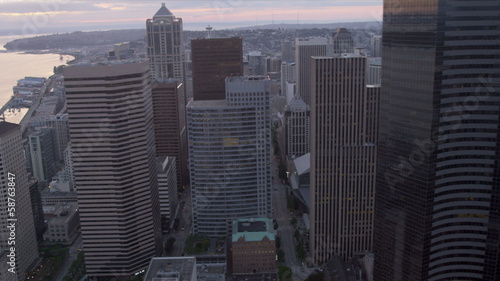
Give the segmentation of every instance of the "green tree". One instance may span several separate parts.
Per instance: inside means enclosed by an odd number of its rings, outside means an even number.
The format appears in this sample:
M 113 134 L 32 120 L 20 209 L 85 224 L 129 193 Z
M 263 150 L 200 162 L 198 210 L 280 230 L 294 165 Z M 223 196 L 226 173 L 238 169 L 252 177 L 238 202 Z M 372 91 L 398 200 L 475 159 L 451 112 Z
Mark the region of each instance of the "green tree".
M 172 251 L 174 244 L 176 240 L 174 237 L 170 237 L 165 244 L 164 248 L 165 252 L 166 253 L 170 253 Z
M 304 248 L 304 246 L 302 242 L 301 242 L 296 246 L 297 258 L 300 260 L 304 260 L 305 258 L 306 252 Z
M 324 277 L 324 276 L 323 272 L 316 272 L 318 273 L 313 273 L 309 275 L 305 281 L 322 281 Z
M 281 264 L 278 268 L 278 276 L 280 281 L 292 281 L 292 272 L 290 268 L 286 266 L 282 265 Z

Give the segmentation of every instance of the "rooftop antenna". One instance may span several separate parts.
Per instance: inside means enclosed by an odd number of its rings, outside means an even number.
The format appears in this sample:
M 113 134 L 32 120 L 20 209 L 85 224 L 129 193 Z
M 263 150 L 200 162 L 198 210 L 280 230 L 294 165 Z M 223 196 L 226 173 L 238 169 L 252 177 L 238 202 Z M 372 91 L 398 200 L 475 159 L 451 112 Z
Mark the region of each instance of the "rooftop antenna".
M 206 28 L 207 32 L 207 38 L 211 38 L 211 32 L 213 29 L 209 24 Z

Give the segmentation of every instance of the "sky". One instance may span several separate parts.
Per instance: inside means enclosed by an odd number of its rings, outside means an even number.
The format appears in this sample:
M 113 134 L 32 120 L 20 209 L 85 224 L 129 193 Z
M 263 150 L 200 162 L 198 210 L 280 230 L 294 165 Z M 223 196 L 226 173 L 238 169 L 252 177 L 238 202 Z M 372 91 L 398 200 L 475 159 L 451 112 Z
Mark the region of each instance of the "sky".
M 102 30 L 132 28 L 144 28 L 146 19 L 151 18 L 160 7 L 162 2 L 166 3 L 167 8 L 177 17 L 183 18 L 184 30 L 202 30 L 209 24 L 215 29 L 220 29 L 277 23 L 327 23 L 382 20 L 382 0 L 353 0 L 349 1 L 333 0 L 312 0 L 308 1 L 290 0 L 202 0 L 194 1 L 172 0 L 146 1 L 98 1 L 94 0 L 86 1 L 60 0 L 51 1 L 37 0 L 14 1 L 10 0 L 0 0 L 0 35 L 24 35 L 74 31 L 83 30 Z

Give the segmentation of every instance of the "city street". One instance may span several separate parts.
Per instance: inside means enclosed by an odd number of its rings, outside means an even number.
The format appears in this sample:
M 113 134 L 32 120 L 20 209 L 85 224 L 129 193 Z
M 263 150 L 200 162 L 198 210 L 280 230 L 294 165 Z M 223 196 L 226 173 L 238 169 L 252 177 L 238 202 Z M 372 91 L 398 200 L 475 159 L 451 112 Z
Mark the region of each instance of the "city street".
M 287 205 L 287 194 L 290 187 L 286 184 L 282 184 L 278 174 L 278 169 L 279 161 L 273 158 L 272 165 L 272 170 L 273 180 L 272 185 L 273 187 L 272 196 L 274 212 L 274 217 L 278 223 L 277 235 L 281 238 L 281 248 L 285 255 L 285 265 L 292 269 L 293 274 L 292 276 L 294 281 L 301 281 L 306 279 L 311 274 L 313 270 L 303 266 L 301 261 L 299 261 L 296 255 L 296 244 L 294 240 L 294 229 L 291 223 L 291 215 Z
M 191 216 L 192 210 L 191 195 L 189 189 L 186 189 L 185 193 L 182 195 L 182 199 L 178 202 L 184 201 L 185 203 L 179 207 L 178 217 L 179 219 L 179 226 L 177 230 L 172 230 L 172 233 L 165 238 L 163 244 L 167 241 L 168 237 L 173 237 L 176 239 L 171 254 L 170 252 L 169 256 L 179 256 L 183 255 L 185 243 L 191 231 Z
M 68 249 L 68 256 L 65 260 L 63 268 L 58 272 L 58 276 L 53 280 L 63 280 L 64 276 L 67 274 L 70 267 L 74 260 L 76 260 L 77 256 L 81 249 L 82 245 L 82 237 L 81 232 L 73 243 Z

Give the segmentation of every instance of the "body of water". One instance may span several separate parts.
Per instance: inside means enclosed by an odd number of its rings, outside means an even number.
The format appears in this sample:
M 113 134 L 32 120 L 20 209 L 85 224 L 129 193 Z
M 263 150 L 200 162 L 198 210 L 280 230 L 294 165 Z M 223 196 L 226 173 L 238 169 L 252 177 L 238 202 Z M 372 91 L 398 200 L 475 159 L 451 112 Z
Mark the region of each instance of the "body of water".
M 0 107 L 7 103 L 13 95 L 12 88 L 18 82 L 16 81 L 23 78 L 26 76 L 43 77 L 47 78 L 53 74 L 53 68 L 62 64 L 66 64 L 66 60 L 72 60 L 73 56 L 63 56 L 62 61 L 59 54 L 25 54 L 21 52 L 6 52 L 2 51 L 0 54 Z M 22 117 L 26 111 L 16 112 L 12 113 L 5 112 L 7 121 L 15 123 L 19 123 Z M 0 50 L 4 50 L 3 45 L 12 40 L 16 39 L 16 37 L 10 36 L 0 36 Z

